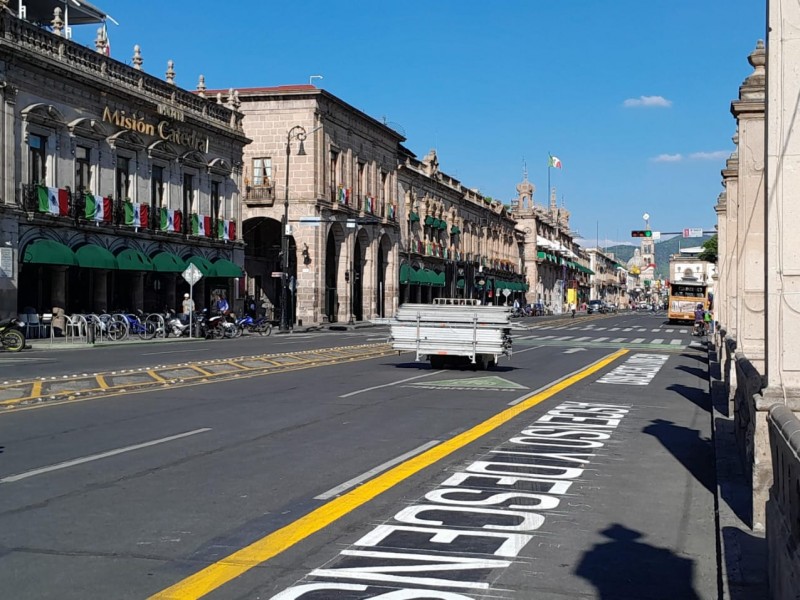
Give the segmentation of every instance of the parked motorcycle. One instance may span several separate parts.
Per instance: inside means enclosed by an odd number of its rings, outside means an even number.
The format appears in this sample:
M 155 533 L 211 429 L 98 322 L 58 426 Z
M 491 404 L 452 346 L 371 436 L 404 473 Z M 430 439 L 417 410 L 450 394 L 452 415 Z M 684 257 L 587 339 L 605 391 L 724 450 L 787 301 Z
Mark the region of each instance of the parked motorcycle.
M 245 329 L 249 333 L 258 333 L 261 335 L 270 335 L 272 331 L 272 325 L 265 317 L 261 317 L 255 320 L 251 315 L 246 315 L 235 320 L 235 324 L 237 329 L 235 337 L 239 337 Z
M 25 323 L 15 318 L 0 320 L 0 342 L 5 350 L 13 352 L 18 352 L 25 348 L 26 342 L 24 332 Z
M 223 337 L 233 337 L 233 332 L 229 325 L 235 329 L 235 325 L 228 322 L 226 317 L 223 314 L 207 315 L 207 312 L 204 317 L 204 330 L 206 339 L 219 339 Z
M 175 337 L 188 336 L 190 331 L 189 321 L 184 322 L 178 317 L 174 311 L 168 311 L 165 316 L 166 337 L 171 335 Z M 192 328 L 195 332 L 195 335 L 199 337 L 198 319 L 194 314 L 192 317 Z

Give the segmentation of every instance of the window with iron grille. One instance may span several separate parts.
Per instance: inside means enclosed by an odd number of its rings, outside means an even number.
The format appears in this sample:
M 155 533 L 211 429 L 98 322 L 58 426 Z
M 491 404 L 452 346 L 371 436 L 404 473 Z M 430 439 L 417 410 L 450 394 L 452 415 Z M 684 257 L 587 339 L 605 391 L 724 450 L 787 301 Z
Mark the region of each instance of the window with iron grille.
M 151 177 L 150 181 L 151 189 L 151 203 L 154 208 L 159 208 L 163 206 L 164 186 L 164 167 L 159 165 L 153 165 L 151 171 Z
M 116 198 L 123 200 L 129 198 L 130 180 L 130 158 L 126 157 L 118 156 L 117 161 L 116 173 L 117 179 Z

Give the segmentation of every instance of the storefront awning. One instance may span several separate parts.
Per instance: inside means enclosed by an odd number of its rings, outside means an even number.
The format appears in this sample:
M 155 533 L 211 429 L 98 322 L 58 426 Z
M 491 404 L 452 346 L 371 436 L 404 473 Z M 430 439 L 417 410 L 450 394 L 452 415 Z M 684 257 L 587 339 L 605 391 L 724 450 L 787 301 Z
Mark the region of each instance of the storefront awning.
M 213 264 L 215 277 L 228 278 L 238 278 L 244 276 L 242 269 L 234 263 L 226 259 L 218 259 Z
M 78 266 L 85 268 L 93 268 L 114 270 L 118 268 L 118 264 L 116 259 L 112 253 L 106 249 L 100 246 L 92 244 L 87 244 L 75 251 L 75 255 Z
M 411 272 L 414 270 L 408 264 L 404 264 L 400 266 L 399 279 L 399 284 L 409 284 L 411 277 Z
M 205 277 L 211 277 L 215 276 L 215 270 L 213 265 L 206 259 L 202 257 L 198 256 L 193 256 L 188 259 L 187 263 L 191 263 L 195 265 Z
M 180 273 L 184 271 L 187 265 L 185 261 L 172 253 L 166 252 L 160 252 L 152 257 L 151 261 L 152 261 L 155 271 L 159 272 L 174 273 Z
M 43 264 L 49 264 L 75 266 L 78 264 L 75 254 L 70 248 L 63 244 L 50 240 L 36 240 L 28 245 L 25 250 L 22 262 L 26 263 Z
M 118 267 L 120 270 L 135 271 L 151 271 L 155 270 L 153 262 L 145 255 L 139 251 L 131 248 L 128 248 L 121 251 L 117 256 Z

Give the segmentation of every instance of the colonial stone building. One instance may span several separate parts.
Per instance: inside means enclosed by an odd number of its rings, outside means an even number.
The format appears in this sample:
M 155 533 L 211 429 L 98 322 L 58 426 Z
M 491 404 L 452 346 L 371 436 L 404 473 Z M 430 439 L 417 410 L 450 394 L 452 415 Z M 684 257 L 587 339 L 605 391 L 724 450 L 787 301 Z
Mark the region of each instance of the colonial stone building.
M 303 324 L 358 321 L 392 315 L 398 301 L 398 250 L 400 239 L 397 172 L 398 156 L 402 135 L 327 92 L 310 85 L 244 89 L 237 92 L 207 92 L 228 99 L 233 95 L 241 102 L 245 132 L 253 141 L 245 150 L 242 234 L 246 243 L 246 290 L 258 298 L 276 320 L 280 320 L 286 298 L 287 323 Z M 288 256 L 282 255 L 282 233 L 287 235 Z
M 106 55 L 107 40 L 99 33 L 95 52 L 66 38 L 59 2 L 52 2 L 52 32 L 17 17 L 0 2 L 0 140 L 0 233 L 0 313 L 49 312 L 56 306 L 71 312 L 176 308 L 178 295 L 189 288 L 180 275 L 190 261 L 206 276 L 194 288 L 198 307 L 206 304 L 211 288 L 233 294 L 244 256 L 238 232 L 242 149 L 248 140 L 242 132 L 241 115 L 234 108 L 203 99 L 174 85 L 174 70 L 170 63 L 165 81 L 144 73 L 139 49 L 134 53 L 132 68 Z
M 525 263 L 520 253 L 520 233 L 516 231 L 516 223 L 505 205 L 464 186 L 457 180 L 440 171 L 437 153 L 432 149 L 421 161 L 407 151 L 402 155 L 398 173 L 400 192 L 403 199 L 401 217 L 403 224 L 402 233 L 400 278 L 401 302 L 431 302 L 435 297 L 476 298 L 487 304 L 512 304 L 515 299 L 523 299 L 528 288 L 524 279 Z
M 517 187 L 517 196 L 512 202 L 512 214 L 518 222 L 518 230 L 522 237 L 521 254 L 527 267 L 527 277 L 530 287 L 527 302 L 547 307 L 557 313 L 563 312 L 569 303 L 579 304 L 589 299 L 589 276 L 593 273 L 587 265 L 588 259 L 579 246 L 575 242 L 574 235 L 569 226 L 570 213 L 566 208 L 557 206 L 555 191 L 551 190 L 549 206 L 537 205 L 534 200 L 535 186 L 525 178 Z

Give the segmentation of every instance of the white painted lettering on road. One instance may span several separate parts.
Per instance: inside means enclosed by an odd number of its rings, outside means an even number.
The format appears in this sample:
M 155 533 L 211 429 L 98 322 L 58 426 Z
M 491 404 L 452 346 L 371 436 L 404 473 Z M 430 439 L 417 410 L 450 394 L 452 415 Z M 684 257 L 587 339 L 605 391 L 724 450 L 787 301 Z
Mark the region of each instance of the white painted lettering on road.
M 597 383 L 621 385 L 632 385 L 645 386 L 649 384 L 665 364 L 669 357 L 665 355 L 655 354 L 636 354 L 598 380 Z
M 408 600 L 419 599 L 474 600 L 450 590 L 481 590 L 481 597 L 501 597 L 502 591 L 493 587 L 499 579 L 497 570 L 511 567 L 537 531 L 545 525 L 555 509 L 561 517 L 575 503 L 562 503 L 562 498 L 581 477 L 592 460 L 631 409 L 625 405 L 568 401 L 560 404 L 506 442 L 451 475 L 436 488 L 397 512 L 386 522 L 374 528 L 322 568 L 311 571 L 304 580 L 274 596 L 271 600 L 297 600 L 317 597 L 316 592 L 324 589 L 326 600 L 351 600 L 356 590 L 359 599 Z M 341 580 L 365 582 L 362 586 Z

